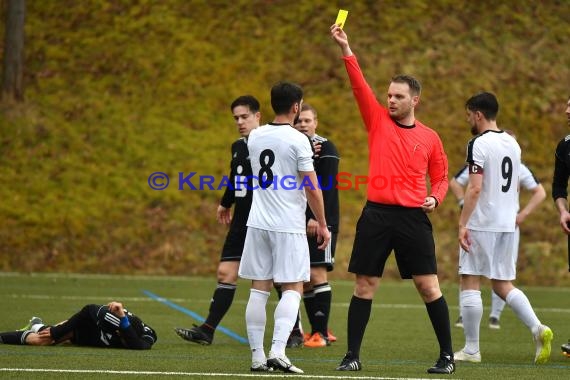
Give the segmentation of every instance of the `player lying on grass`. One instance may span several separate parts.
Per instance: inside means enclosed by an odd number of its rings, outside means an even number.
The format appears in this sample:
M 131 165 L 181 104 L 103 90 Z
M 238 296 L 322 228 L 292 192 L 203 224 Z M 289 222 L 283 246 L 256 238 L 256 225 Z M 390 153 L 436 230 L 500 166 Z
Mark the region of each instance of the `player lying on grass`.
M 92 304 L 86 305 L 78 312 L 65 321 L 53 326 L 45 325 L 39 317 L 33 317 L 27 326 L 20 330 L 0 333 L 0 343 L 7 344 L 44 346 L 65 343 L 69 343 L 79 346 L 86 346 L 108 348 L 143 349 L 150 349 L 157 339 L 156 332 L 138 317 L 126 310 L 120 302 L 113 301 L 106 305 L 98 305 Z

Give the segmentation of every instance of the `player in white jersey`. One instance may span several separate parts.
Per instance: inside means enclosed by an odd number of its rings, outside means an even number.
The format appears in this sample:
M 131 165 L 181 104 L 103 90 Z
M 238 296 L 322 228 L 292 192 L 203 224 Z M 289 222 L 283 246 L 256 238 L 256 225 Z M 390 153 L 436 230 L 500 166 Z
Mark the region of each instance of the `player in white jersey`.
M 517 213 L 515 235 L 515 243 L 516 251 L 518 254 L 518 249 L 520 234 L 519 227 L 530 213 L 546 198 L 546 193 L 544 187 L 525 164 L 521 162 L 519 177 L 519 186 L 524 189 L 532 193 L 532 195 L 525 207 Z M 449 187 L 458 200 L 460 207 L 463 207 L 464 193 L 464 189 L 467 185 L 469 180 L 469 175 L 468 166 L 464 166 L 450 181 Z M 500 329 L 500 320 L 501 314 L 505 306 L 505 301 L 498 296 L 495 292 L 492 292 L 492 298 L 491 309 L 489 317 L 489 328 L 494 329 Z M 461 313 L 455 323 L 455 326 L 463 328 L 462 318 Z M 504 131 L 516 139 L 516 137 L 512 131 L 506 130 Z M 461 305 L 461 296 L 458 304 Z M 521 208 L 518 204 L 517 209 Z
M 526 295 L 511 283 L 516 277 L 516 264 L 517 254 L 515 238 L 516 219 L 518 208 L 518 185 L 521 151 L 515 139 L 497 127 L 496 118 L 499 107 L 496 97 L 492 93 L 485 92 L 473 96 L 466 102 L 467 120 L 476 136 L 469 142 L 467 150 L 467 162 L 469 166 L 469 178 L 459 223 L 458 239 L 462 249 L 459 260 L 459 273 L 461 277 L 461 314 L 463 318 L 464 332 L 466 342 L 464 348 L 454 354 L 456 361 L 480 362 L 479 333 L 483 309 L 480 288 L 480 275 L 491 279 L 493 289 L 512 309 L 515 314 L 530 330 L 536 345 L 534 362 L 539 365 L 549 361 L 553 334 L 550 328 L 542 324 L 536 315 Z
M 247 225 L 248 229 L 239 271 L 239 277 L 253 280 L 246 310 L 246 323 L 249 342 L 252 354 L 251 371 L 263 371 L 278 369 L 285 372 L 304 373 L 293 365 L 285 355 L 286 343 L 295 323 L 303 290 L 303 283 L 310 280 L 309 250 L 306 236 L 305 211 L 307 202 L 313 212 L 318 223 L 317 236 L 321 244 L 319 248 L 324 249 L 330 241 L 330 235 L 325 218 L 323 200 L 313 165 L 311 143 L 307 136 L 291 127 L 301 108 L 304 93 L 299 86 L 288 82 L 279 82 L 271 88 L 271 104 L 276 115 L 272 123 L 259 127 L 249 135 L 248 145 L 253 175 L 253 199 Z M 269 355 L 265 356 L 263 345 L 266 320 L 266 305 L 274 281 L 281 284 L 282 296 L 276 308 L 272 344 Z
M 302 233 L 306 230 L 305 221 L 305 208 L 300 202 L 306 202 L 306 196 L 301 185 L 304 179 L 300 172 L 309 172 L 314 170 L 313 161 L 313 152 L 308 137 L 291 127 L 289 123 L 270 123 L 260 127 L 249 136 L 248 146 L 254 175 L 253 188 L 255 189 L 253 203 L 256 207 L 251 208 L 247 226 L 255 228 L 281 232 Z

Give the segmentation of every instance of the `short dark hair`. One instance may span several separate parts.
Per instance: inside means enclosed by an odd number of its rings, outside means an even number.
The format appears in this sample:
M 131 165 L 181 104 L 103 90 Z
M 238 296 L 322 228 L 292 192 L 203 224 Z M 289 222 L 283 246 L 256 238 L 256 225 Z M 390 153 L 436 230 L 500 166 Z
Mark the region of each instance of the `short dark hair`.
M 231 103 L 230 110 L 232 110 L 232 112 L 235 107 L 241 106 L 245 106 L 249 107 L 249 110 L 254 113 L 259 112 L 260 108 L 260 104 L 259 102 L 254 96 L 250 95 L 244 95 L 237 98 Z
M 474 112 L 478 111 L 482 113 L 487 120 L 495 120 L 499 110 L 499 105 L 497 99 L 494 94 L 487 92 L 482 92 L 475 95 L 468 99 L 465 106 L 469 111 Z
M 314 119 L 317 119 L 317 112 L 315 108 L 311 105 L 307 103 L 303 103 L 302 107 L 301 108 L 301 112 L 306 111 L 310 111 L 313 113 Z
M 411 94 L 415 96 L 419 96 L 421 93 L 421 85 L 419 81 L 415 78 L 413 76 L 407 75 L 395 75 L 397 76 L 392 77 L 391 82 L 396 83 L 403 83 L 408 84 Z
M 276 115 L 280 115 L 287 114 L 291 108 L 295 103 L 300 103 L 303 98 L 303 92 L 302 88 L 298 85 L 290 82 L 277 82 L 271 89 L 271 104 L 274 111 Z

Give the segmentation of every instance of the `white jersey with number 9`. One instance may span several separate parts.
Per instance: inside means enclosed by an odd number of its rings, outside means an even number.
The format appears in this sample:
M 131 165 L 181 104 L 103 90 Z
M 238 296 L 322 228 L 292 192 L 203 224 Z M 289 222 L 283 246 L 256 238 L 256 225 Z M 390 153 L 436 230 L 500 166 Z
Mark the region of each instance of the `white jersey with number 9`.
M 521 151 L 520 147 L 514 138 L 503 131 L 489 130 L 469 140 L 467 151 L 467 162 L 470 168 L 470 175 L 483 175 L 482 187 L 478 202 L 467 224 L 468 228 L 472 230 L 502 232 L 515 232 L 517 214 L 519 205 L 519 180 L 521 160 Z

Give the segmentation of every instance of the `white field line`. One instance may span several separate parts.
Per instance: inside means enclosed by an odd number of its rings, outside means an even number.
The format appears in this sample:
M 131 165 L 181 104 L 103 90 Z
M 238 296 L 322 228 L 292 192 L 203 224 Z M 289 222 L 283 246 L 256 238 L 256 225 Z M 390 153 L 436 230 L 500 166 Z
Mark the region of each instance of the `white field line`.
M 264 374 L 218 373 L 182 372 L 143 371 L 104 370 L 83 370 L 63 369 L 23 368 L 0 368 L 0 372 L 17 372 L 40 373 L 56 373 L 79 374 L 105 374 L 128 375 L 166 376 L 186 376 L 190 377 L 194 376 L 205 377 L 203 376 L 214 377 L 230 377 L 253 378 L 266 377 L 277 378 L 290 378 L 295 377 L 309 379 L 332 379 L 339 380 L 348 379 L 371 380 L 438 380 L 438 378 L 431 377 L 427 378 L 406 378 L 363 376 L 336 376 L 314 375 L 302 375 L 279 373 Z M 455 380 L 459 379 L 454 377 Z
M 38 273 L 0 272 L 0 279 L 3 277 L 41 278 L 70 279 L 118 279 L 135 281 L 142 280 L 151 280 L 160 281 L 165 280 L 183 282 L 208 282 L 215 285 L 216 281 L 215 276 L 175 276 L 153 275 L 123 275 L 101 274 L 63 273 Z M 537 290 L 546 290 L 555 293 L 570 293 L 570 286 L 528 286 Z M 398 288 L 406 286 L 406 284 L 411 284 L 408 286 L 412 286 L 411 281 L 393 280 L 387 280 L 380 284 L 380 288 Z M 348 287 L 353 288 L 354 284 L 353 280 L 332 280 L 336 286 Z M 441 283 L 441 288 L 445 289 L 446 285 Z M 249 285 L 249 281 L 239 279 Z M 524 290 L 526 286 L 519 286 Z
M 86 300 L 108 302 L 109 297 L 97 296 L 84 296 L 62 295 L 54 296 L 42 294 L 8 294 L 7 297 L 18 299 L 47 300 L 57 299 L 62 300 L 79 300 L 84 301 Z M 379 302 L 374 302 L 372 307 L 382 309 L 425 309 L 425 305 L 418 301 L 418 304 L 383 304 Z M 201 299 L 185 298 L 168 298 L 169 301 L 177 303 L 206 304 L 210 304 L 210 299 L 205 298 Z M 121 302 L 155 302 L 157 301 L 149 297 L 122 297 Z M 538 307 L 533 309 L 538 312 L 565 313 L 570 313 L 570 308 L 540 308 Z M 348 308 L 349 303 L 337 302 L 333 302 L 330 306 Z M 243 305 L 247 304 L 247 300 L 234 300 L 233 303 Z M 458 306 L 449 306 L 449 309 L 458 310 Z

